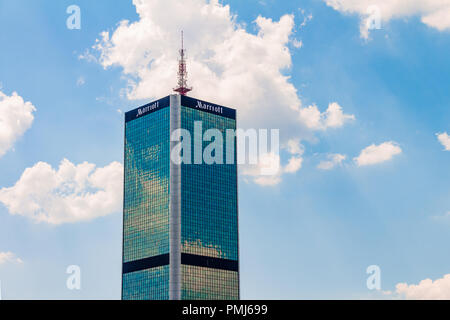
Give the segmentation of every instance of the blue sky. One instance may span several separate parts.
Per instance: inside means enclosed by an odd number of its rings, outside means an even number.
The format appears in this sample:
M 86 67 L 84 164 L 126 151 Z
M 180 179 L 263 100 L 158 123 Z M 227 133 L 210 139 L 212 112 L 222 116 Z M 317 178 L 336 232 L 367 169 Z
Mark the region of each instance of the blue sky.
M 381 30 L 369 30 L 368 37 L 359 29 L 366 10 L 352 7 L 344 0 L 334 6 L 324 1 L 228 1 L 207 5 L 201 0 L 188 0 L 193 5 L 181 15 L 173 1 L 163 2 L 176 17 L 170 25 L 153 20 L 153 10 L 163 19 L 172 21 L 169 14 L 151 0 L 139 16 L 132 1 L 77 1 L 81 11 L 81 30 L 68 30 L 66 9 L 73 1 L 1 1 L 0 5 L 0 93 L 12 98 L 14 92 L 36 108 L 33 112 L 20 101 L 21 108 L 34 119 L 0 155 L 0 191 L 15 186 L 27 168 L 33 168 L 39 183 L 39 169 L 52 178 L 64 158 L 76 165 L 87 162 L 112 175 L 116 172 L 113 164 L 123 162 L 123 112 L 170 92 L 175 83 L 170 71 L 158 72 L 172 62 L 175 69 L 179 29 L 185 29 L 189 75 L 195 89 L 191 96 L 236 107 L 245 127 L 279 128 L 282 144 L 294 140 L 303 151 L 297 154 L 282 152 L 281 163 L 286 164 L 291 156 L 301 159 L 301 166 L 268 185 L 242 170 L 239 183 L 241 278 L 242 299 L 319 299 L 432 297 L 444 280 L 419 290 L 423 296 L 414 296 L 408 290 L 395 292 L 398 283 L 418 284 L 425 279 L 439 280 L 450 274 L 450 257 L 447 253 L 450 240 L 450 152 L 445 151 L 445 137 L 440 141 L 436 135 L 450 132 L 450 30 L 436 15 L 450 13 L 449 5 L 436 8 L 435 1 L 429 0 L 420 8 L 390 8 L 385 1 L 375 1 L 381 9 Z M 113 203 L 110 207 L 89 207 L 91 216 L 81 219 L 73 218 L 69 202 L 62 202 L 69 217 L 60 215 L 58 197 L 48 206 L 44 196 L 54 196 L 50 187 L 49 194 L 39 193 L 41 209 L 46 218 L 36 219 L 37 212 L 23 207 L 32 192 L 0 193 L 0 278 L 3 299 L 120 299 L 121 213 Z M 366 267 L 377 264 L 381 270 L 381 288 L 393 294 L 370 291 L 366 286 Z M 82 272 L 82 289 L 74 292 L 66 288 L 66 267 L 79 264 Z M 355 158 L 386 142 L 388 155 L 367 163 Z M 335 125 L 328 125 L 326 107 L 335 102 L 348 117 Z M 194 6 L 222 9 L 211 19 L 199 18 Z M 336 153 L 346 158 L 325 171 L 317 166 Z M 247 90 L 244 100 L 232 83 L 243 78 Z M 222 52 L 214 37 L 230 45 L 230 62 L 225 62 L 228 52 Z M 314 122 L 309 111 L 321 111 L 321 126 Z M 110 180 L 100 177 L 101 183 L 117 197 Z M 133 43 L 116 33 L 120 27 L 124 34 L 133 35 Z M 40 185 L 28 185 L 23 181 L 22 188 L 39 189 Z M 150 52 L 149 57 L 137 50 L 143 46 Z M 224 9 L 227 5 L 234 18 L 232 22 Z M 110 37 L 106 40 L 99 34 L 108 30 Z M 249 56 L 232 54 L 249 50 Z M 273 19 L 255 23 L 258 17 Z M 119 26 L 121 20 L 128 20 L 130 24 Z M 267 37 L 257 35 L 262 28 Z M 102 46 L 95 50 L 96 38 Z M 205 56 L 215 56 L 212 63 Z

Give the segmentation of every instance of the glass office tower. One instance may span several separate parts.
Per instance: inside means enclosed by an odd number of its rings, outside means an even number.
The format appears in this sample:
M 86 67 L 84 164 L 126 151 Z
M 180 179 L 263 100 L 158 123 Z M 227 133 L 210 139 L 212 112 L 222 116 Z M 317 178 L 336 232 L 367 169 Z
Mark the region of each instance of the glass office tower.
M 126 113 L 125 124 L 123 246 L 122 297 L 125 300 L 231 299 L 239 299 L 238 207 L 237 198 L 237 161 L 227 162 L 226 155 L 231 153 L 236 160 L 236 138 L 226 139 L 226 130 L 236 130 L 236 110 L 181 95 L 171 95 Z M 202 159 L 195 159 L 195 146 L 205 149 L 210 142 L 202 136 L 209 129 L 218 129 L 223 135 L 223 163 L 206 164 Z M 179 142 L 171 140 L 171 133 L 178 129 L 183 129 L 191 134 L 191 162 L 178 164 L 171 160 L 171 151 Z M 197 132 L 200 124 L 201 133 Z

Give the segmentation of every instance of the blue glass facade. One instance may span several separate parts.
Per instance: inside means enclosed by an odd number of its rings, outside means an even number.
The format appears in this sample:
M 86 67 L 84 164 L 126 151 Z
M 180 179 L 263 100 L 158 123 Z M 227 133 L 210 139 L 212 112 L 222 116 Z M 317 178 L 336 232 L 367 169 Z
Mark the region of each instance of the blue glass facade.
M 169 166 L 170 162 L 169 147 L 169 108 L 164 108 L 147 115 L 125 123 L 125 162 L 123 236 L 123 263 L 130 263 L 147 258 L 169 253 Z M 141 270 L 124 274 L 123 279 L 123 299 L 152 300 L 168 299 L 168 291 L 161 288 L 168 288 L 169 282 L 168 267 L 152 270 Z
M 123 300 L 169 300 L 169 264 L 166 265 L 147 269 L 124 274 L 123 277 Z
M 235 153 L 234 145 L 224 146 L 222 164 L 183 164 L 181 182 L 182 187 L 181 196 L 181 233 L 182 253 L 238 261 L 237 176 L 237 169 L 236 164 L 226 164 L 226 151 Z M 181 299 L 238 299 L 238 272 L 234 271 L 196 266 L 182 265 Z M 209 129 L 218 129 L 225 138 L 227 129 L 236 129 L 236 120 L 192 108 L 181 106 L 181 127 L 188 130 L 193 137 L 194 123 L 200 121 L 202 125 L 202 133 Z M 211 142 L 202 141 L 202 151 Z
M 179 290 L 177 297 L 183 299 L 239 299 L 237 175 L 237 168 L 236 164 L 182 164 L 178 183 L 181 189 L 175 200 L 180 203 L 179 212 L 171 212 L 170 201 L 174 202 L 174 194 L 170 195 L 171 168 L 170 155 L 170 140 L 171 120 L 174 110 L 179 113 L 179 128 L 188 130 L 194 139 L 194 122 L 202 121 L 203 132 L 209 129 L 217 129 L 225 135 L 225 129 L 236 129 L 235 110 L 206 103 L 190 98 L 178 96 L 178 100 L 167 97 L 127 113 L 125 127 L 125 156 L 123 254 L 122 298 L 136 300 L 162 300 L 170 298 L 169 290 Z M 170 220 L 174 214 L 178 214 L 181 226 L 178 237 L 171 237 Z M 180 248 L 178 265 L 173 265 L 175 260 L 169 260 L 169 254 L 173 248 Z M 231 145 L 224 145 L 224 163 L 226 152 L 235 153 L 235 142 Z M 178 107 L 174 108 L 169 101 L 178 101 Z M 170 276 L 174 274 L 178 274 L 171 282 Z M 178 287 L 173 285 L 173 281 L 179 282 Z M 208 143 L 202 142 L 204 148 Z M 174 241 L 180 242 L 174 245 Z

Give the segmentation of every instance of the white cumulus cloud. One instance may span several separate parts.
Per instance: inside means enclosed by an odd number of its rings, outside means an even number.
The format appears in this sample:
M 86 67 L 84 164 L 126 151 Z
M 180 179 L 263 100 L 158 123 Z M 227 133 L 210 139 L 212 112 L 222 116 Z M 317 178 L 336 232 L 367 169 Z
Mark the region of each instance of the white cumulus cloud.
M 245 178 L 246 182 L 248 176 L 254 183 L 263 186 L 274 186 L 278 184 L 282 181 L 281 177 L 282 173 L 280 155 L 270 152 L 259 156 L 258 165 L 248 165 L 243 167 L 243 170 L 240 171 Z M 271 174 L 264 174 L 264 169 L 268 169 L 275 168 Z
M 416 285 L 413 284 L 409 285 L 406 283 L 400 283 L 396 285 L 396 293 L 402 297 L 407 299 L 418 300 L 450 300 L 450 273 L 441 278 L 436 280 L 427 279 L 420 281 L 420 283 Z
M 6 206 L 11 214 L 24 216 L 38 222 L 45 222 L 51 224 L 60 224 L 91 220 L 95 218 L 108 215 L 121 210 L 123 189 L 123 167 L 119 162 L 114 162 L 102 168 L 98 168 L 93 164 L 86 162 L 76 165 L 65 159 L 60 163 L 58 170 L 54 169 L 48 164 L 44 162 L 40 162 L 25 170 L 14 186 L 0 189 L 0 202 Z
M 0 252 L 0 265 L 6 263 L 18 263 L 20 264 L 24 262 L 13 253 L 11 252 Z
M 394 156 L 402 153 L 402 150 L 398 144 L 394 142 L 390 141 L 391 142 L 385 142 L 379 145 L 373 144 L 362 150 L 359 156 L 353 159 L 358 166 L 363 166 L 372 165 L 391 160 Z
M 363 38 L 369 38 L 369 23 L 374 12 L 378 11 L 380 20 L 385 23 L 393 19 L 401 19 L 411 17 L 420 17 L 421 21 L 425 24 L 440 31 L 446 31 L 450 30 L 450 0 L 324 0 L 327 5 L 342 13 L 351 14 L 358 14 L 361 18 L 361 22 L 360 31 Z M 373 10 L 375 7 L 376 11 Z
M 8 150 L 12 148 L 14 144 L 32 125 L 34 118 L 33 112 L 37 110 L 36 109 L 31 102 L 25 102 L 24 99 L 15 92 L 13 92 L 11 96 L 9 96 L 0 91 L 0 157 L 4 155 Z
M 437 137 L 439 141 L 444 147 L 446 151 L 450 151 L 450 137 L 447 132 L 443 133 L 437 134 Z
M 215 0 L 189 0 L 183 1 L 133 0 L 139 19 L 133 23 L 127 20 L 121 21 L 115 30 L 103 32 L 95 44 L 93 53 L 99 55 L 97 60 L 105 68 L 120 67 L 128 80 L 127 95 L 129 99 L 151 99 L 164 96 L 170 93 L 176 82 L 178 52 L 180 45 L 180 31 L 184 30 L 186 48 L 187 47 L 189 82 L 194 89 L 191 95 L 238 109 L 240 128 L 281 128 L 292 127 L 301 130 L 299 115 L 302 105 L 295 86 L 290 82 L 289 71 L 292 64 L 290 45 L 300 47 L 293 37 L 295 26 L 295 18 L 293 14 L 285 14 L 277 21 L 259 15 L 255 20 L 256 33 L 247 32 L 243 25 L 239 24 L 236 16 L 231 13 L 229 5 L 224 5 Z M 330 118 L 329 126 L 341 126 L 339 115 L 336 119 Z
M 240 128 L 282 128 L 286 134 L 282 136 L 284 144 L 291 138 L 310 139 L 314 131 L 340 127 L 355 116 L 344 114 L 341 107 L 336 103 L 330 104 L 329 109 L 322 114 L 312 116 L 305 113 L 296 88 L 291 82 L 289 74 L 292 64 L 291 47 L 301 47 L 299 42 L 294 38 L 295 18 L 293 14 L 282 15 L 278 20 L 258 16 L 253 22 L 255 32 L 248 32 L 245 26 L 237 22 L 237 16 L 232 14 L 229 5 L 225 5 L 216 0 L 188 0 L 184 1 L 172 0 L 133 0 L 138 16 L 137 21 L 121 20 L 113 30 L 102 32 L 92 49 L 84 53 L 80 58 L 98 62 L 105 68 L 120 67 L 127 82 L 126 96 L 130 99 L 153 99 L 168 95 L 176 83 L 178 67 L 178 52 L 180 45 L 180 31 L 184 30 L 189 85 L 193 86 L 192 96 L 238 109 L 238 124 Z M 301 166 L 301 159 L 297 157 L 288 161 L 287 172 L 296 172 Z M 304 18 L 300 28 L 313 17 L 301 12 Z M 278 156 L 270 157 L 267 161 L 279 161 Z M 270 181 L 279 181 L 279 177 Z
M 274 186 L 280 183 L 284 174 L 293 174 L 302 168 L 304 149 L 299 139 L 290 139 L 282 149 L 285 149 L 289 155 L 289 159 L 286 165 L 282 166 L 279 154 L 272 152 L 268 152 L 260 156 L 259 157 L 257 165 L 248 165 L 243 168 L 242 173 L 245 177 L 250 177 L 254 183 L 263 186 Z
M 343 161 L 347 158 L 346 155 L 338 154 L 332 154 L 328 155 L 328 160 L 322 161 L 317 165 L 317 168 L 323 170 L 330 170 L 337 166 L 341 165 Z
M 330 128 L 338 128 L 343 126 L 346 122 L 350 121 L 355 120 L 355 115 L 350 115 L 344 114 L 342 107 L 338 103 L 334 102 L 329 104 L 328 108 L 325 112 L 321 113 L 316 105 L 312 105 L 305 108 L 301 108 L 299 112 L 300 116 L 300 120 L 309 128 L 315 130 L 324 130 Z
M 119 66 L 128 77 L 129 82 L 128 99 L 145 99 L 161 97 L 170 93 L 176 82 L 178 52 L 180 45 L 180 31 L 184 30 L 188 59 L 189 82 L 195 88 L 191 95 L 239 109 L 240 123 L 250 118 L 261 119 L 270 114 L 275 119 L 287 119 L 302 106 L 296 89 L 283 72 L 291 67 L 291 54 L 288 47 L 295 23 L 293 15 L 286 14 L 277 21 L 259 16 L 254 22 L 258 30 L 257 34 L 249 33 L 237 22 L 228 5 L 222 5 L 218 1 L 192 0 L 181 1 L 175 0 L 133 0 L 140 20 L 133 22 L 122 20 L 113 32 L 103 32 L 95 47 L 100 54 L 99 61 L 104 68 Z

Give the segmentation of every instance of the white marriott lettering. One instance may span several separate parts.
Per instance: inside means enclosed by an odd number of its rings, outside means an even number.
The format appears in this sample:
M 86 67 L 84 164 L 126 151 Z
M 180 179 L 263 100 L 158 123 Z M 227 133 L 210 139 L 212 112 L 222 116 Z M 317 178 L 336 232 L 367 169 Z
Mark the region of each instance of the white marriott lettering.
M 136 117 L 140 116 L 150 111 L 157 109 L 159 106 L 159 101 L 156 102 L 148 106 L 143 107 L 138 109 L 138 111 Z
M 203 103 L 201 101 L 197 101 L 197 103 L 196 107 L 200 109 L 207 110 L 222 114 L 223 112 L 223 108 L 219 106 L 213 106 L 209 104 Z

